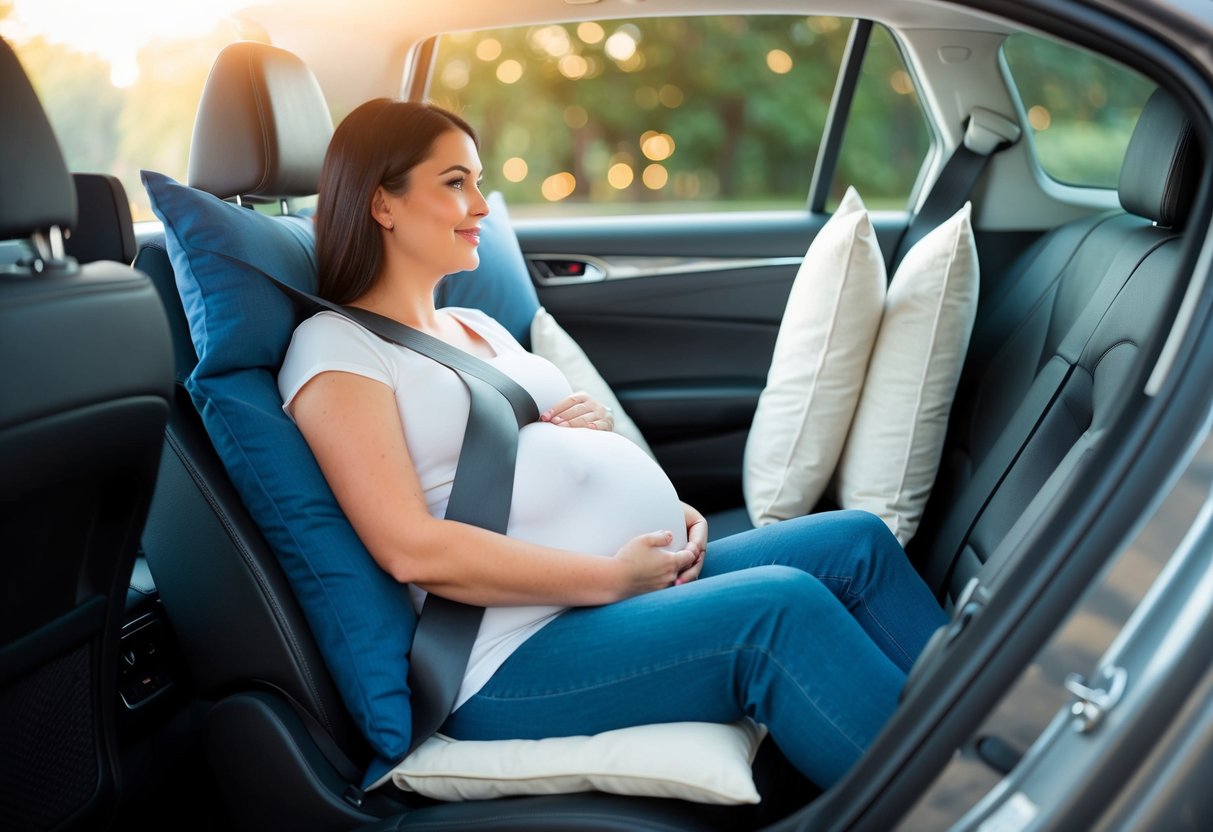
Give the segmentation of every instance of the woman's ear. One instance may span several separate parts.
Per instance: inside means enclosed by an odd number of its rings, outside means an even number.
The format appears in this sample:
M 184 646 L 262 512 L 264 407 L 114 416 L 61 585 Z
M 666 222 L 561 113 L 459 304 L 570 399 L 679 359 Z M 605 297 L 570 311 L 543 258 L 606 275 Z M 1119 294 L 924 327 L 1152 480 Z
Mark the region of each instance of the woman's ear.
M 387 193 L 383 187 L 378 186 L 372 196 L 370 211 L 373 219 L 383 228 L 388 231 L 394 231 L 394 220 L 392 216 L 390 204 Z

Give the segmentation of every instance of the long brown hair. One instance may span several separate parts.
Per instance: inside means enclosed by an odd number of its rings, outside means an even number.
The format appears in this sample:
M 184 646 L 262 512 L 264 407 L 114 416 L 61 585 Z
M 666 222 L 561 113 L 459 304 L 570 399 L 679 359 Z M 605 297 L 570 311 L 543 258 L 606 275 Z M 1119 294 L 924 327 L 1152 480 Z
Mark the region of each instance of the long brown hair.
M 479 146 L 477 134 L 461 117 L 430 104 L 381 98 L 365 102 L 350 113 L 336 129 L 328 147 L 320 175 L 315 227 L 319 277 L 319 296 L 336 303 L 349 303 L 369 290 L 383 259 L 380 228 L 369 211 L 376 188 L 382 186 L 397 197 L 407 191 L 409 171 L 429 156 L 436 138 L 455 128 L 464 132 Z

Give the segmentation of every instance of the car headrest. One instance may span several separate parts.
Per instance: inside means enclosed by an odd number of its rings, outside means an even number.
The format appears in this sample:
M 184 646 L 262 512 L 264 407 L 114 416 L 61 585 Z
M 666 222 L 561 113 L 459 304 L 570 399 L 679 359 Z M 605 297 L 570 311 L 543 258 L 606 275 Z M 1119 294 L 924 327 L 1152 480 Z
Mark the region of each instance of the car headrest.
M 1127 150 L 1118 186 L 1120 202 L 1126 211 L 1152 220 L 1162 227 L 1179 228 L 1183 226 L 1193 199 L 1202 160 L 1197 138 L 1191 121 L 1171 95 L 1159 88 L 1151 96 L 1143 108 Z
M 73 178 L 79 207 L 80 220 L 65 243 L 66 252 L 82 264 L 105 260 L 130 264 L 136 256 L 136 244 L 130 207 L 124 187 L 116 177 L 104 174 L 74 173 Z
M 290 52 L 257 42 L 238 42 L 225 47 L 216 59 L 205 85 L 194 126 L 188 172 L 188 184 L 222 198 L 243 197 L 271 200 L 316 194 L 320 170 L 333 129 L 331 114 L 315 76 L 298 57 Z
M 75 225 L 77 214 L 76 193 L 58 143 L 45 113 L 21 65 L 8 43 L 0 39 L 0 101 L 4 102 L 4 117 L 0 122 L 0 240 L 29 238 L 36 233 L 43 233 L 54 227 L 69 228 Z

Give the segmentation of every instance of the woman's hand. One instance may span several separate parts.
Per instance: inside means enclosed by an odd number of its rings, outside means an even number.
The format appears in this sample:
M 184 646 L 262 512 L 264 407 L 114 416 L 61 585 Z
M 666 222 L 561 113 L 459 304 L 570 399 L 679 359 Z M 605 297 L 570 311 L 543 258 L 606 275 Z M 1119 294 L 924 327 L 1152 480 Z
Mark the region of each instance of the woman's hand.
M 697 579 L 702 568 L 708 540 L 707 521 L 699 511 L 684 502 L 682 503 L 687 531 L 688 548 L 695 556 L 694 562 L 680 572 L 675 582 L 678 585 Z
M 674 552 L 667 549 L 674 537 L 670 531 L 659 531 L 644 534 L 634 538 L 618 550 L 614 558 L 623 565 L 625 574 L 623 593 L 624 598 L 666 588 L 675 584 L 680 574 L 695 562 L 696 556 L 688 547 Z
M 541 415 L 540 420 L 567 427 L 581 427 L 599 430 L 612 431 L 614 426 L 613 413 L 611 409 L 598 403 L 583 391 L 578 391 L 563 399 Z

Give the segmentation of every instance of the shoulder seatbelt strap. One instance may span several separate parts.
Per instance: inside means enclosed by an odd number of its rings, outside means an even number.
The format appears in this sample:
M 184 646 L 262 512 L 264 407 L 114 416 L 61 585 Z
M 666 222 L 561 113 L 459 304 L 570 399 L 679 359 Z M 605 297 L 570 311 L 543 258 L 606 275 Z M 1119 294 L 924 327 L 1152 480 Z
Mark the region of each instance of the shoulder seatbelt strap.
M 337 306 L 315 297 L 321 307 L 346 315 L 383 339 L 415 351 L 454 370 L 468 388 L 472 402 L 445 518 L 505 534 L 510 513 L 519 428 L 539 419 L 538 407 L 524 388 L 487 363 L 440 340 L 391 319 L 366 310 Z M 452 710 L 483 615 L 484 608 L 457 602 L 429 593 L 418 620 L 410 653 L 409 677 L 412 730 L 409 753 L 437 731 Z
M 944 166 L 939 176 L 900 240 L 891 265 L 894 270 L 912 246 L 958 211 L 968 199 L 991 157 L 996 153 L 1014 144 L 1022 132 L 1015 122 L 989 110 L 978 107 L 972 110 L 967 122 L 964 137 Z
M 257 272 L 307 311 L 329 310 L 355 321 L 378 337 L 419 353 L 454 370 L 468 388 L 471 398 L 469 416 L 445 518 L 505 534 L 510 513 L 519 428 L 539 419 L 539 410 L 530 394 L 514 380 L 482 360 L 425 333 L 367 310 L 340 306 L 297 289 L 259 269 L 220 252 L 213 253 Z M 409 754 L 437 731 L 452 710 L 485 608 L 457 602 L 429 593 L 419 616 L 410 653 L 409 679 L 412 726 Z

